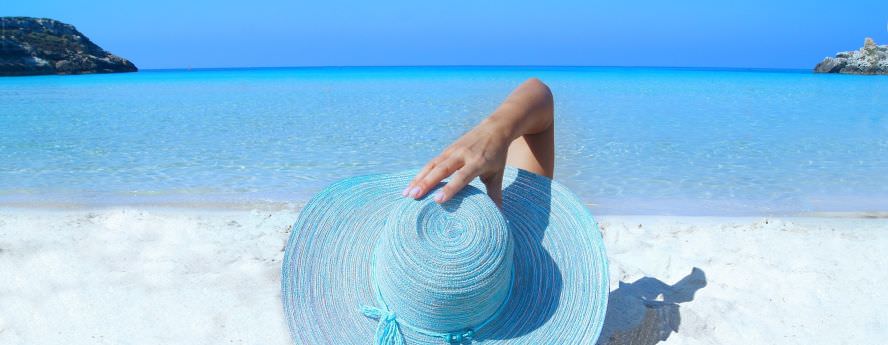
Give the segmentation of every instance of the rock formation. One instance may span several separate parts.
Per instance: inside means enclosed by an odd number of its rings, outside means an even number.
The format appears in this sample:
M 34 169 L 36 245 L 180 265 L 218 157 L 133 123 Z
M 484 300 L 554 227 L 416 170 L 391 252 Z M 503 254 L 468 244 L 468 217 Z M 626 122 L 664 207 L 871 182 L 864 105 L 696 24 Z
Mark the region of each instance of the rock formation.
M 888 45 L 877 46 L 871 38 L 866 38 L 864 45 L 860 50 L 841 52 L 834 57 L 828 57 L 816 65 L 814 71 L 820 73 L 835 73 L 858 74 L 888 74 Z
M 23 17 L 0 17 L 0 76 L 55 74 L 137 72 L 136 66 L 126 59 L 113 55 L 99 47 L 72 26 L 52 19 Z

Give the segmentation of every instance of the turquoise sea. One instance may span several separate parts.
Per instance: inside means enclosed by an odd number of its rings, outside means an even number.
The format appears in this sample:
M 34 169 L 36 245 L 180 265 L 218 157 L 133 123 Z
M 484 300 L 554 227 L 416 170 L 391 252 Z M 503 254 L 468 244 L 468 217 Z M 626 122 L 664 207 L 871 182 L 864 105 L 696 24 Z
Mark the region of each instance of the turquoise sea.
M 353 175 L 395 171 L 419 167 L 492 110 L 521 81 L 535 75 L 550 85 L 556 97 L 557 180 L 572 188 L 595 212 L 612 214 L 777 215 L 827 211 L 888 211 L 888 77 L 813 74 L 807 71 L 643 68 L 385 67 L 143 71 L 129 74 L 0 78 L 0 206 L 31 206 L 182 205 L 208 206 L 301 203 L 330 182 Z

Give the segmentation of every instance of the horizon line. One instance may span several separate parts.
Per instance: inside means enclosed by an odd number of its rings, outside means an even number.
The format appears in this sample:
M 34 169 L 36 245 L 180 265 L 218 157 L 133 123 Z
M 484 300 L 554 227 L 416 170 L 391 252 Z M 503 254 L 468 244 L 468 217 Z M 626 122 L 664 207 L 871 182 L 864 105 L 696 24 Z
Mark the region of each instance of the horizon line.
M 269 69 L 325 69 L 348 68 L 366 68 L 370 69 L 375 68 L 526 68 L 530 69 L 537 68 L 617 68 L 640 69 L 672 69 L 695 70 L 714 70 L 737 71 L 782 71 L 813 72 L 813 68 L 750 67 L 699 66 L 665 66 L 643 65 L 302 65 L 300 66 L 246 66 L 224 67 L 177 67 L 155 68 L 139 68 L 139 71 L 190 71 L 231 70 L 241 69 L 246 70 Z

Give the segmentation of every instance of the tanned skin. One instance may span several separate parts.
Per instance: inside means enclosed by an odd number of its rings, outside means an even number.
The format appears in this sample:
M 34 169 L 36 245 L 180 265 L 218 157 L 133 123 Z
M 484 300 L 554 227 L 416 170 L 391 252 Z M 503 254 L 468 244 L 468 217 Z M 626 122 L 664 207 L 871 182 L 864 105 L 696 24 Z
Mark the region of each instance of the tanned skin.
M 486 186 L 489 196 L 498 206 L 502 206 L 502 183 L 505 166 L 508 165 L 551 178 L 554 173 L 554 104 L 551 90 L 539 79 L 531 78 L 520 85 L 507 97 L 497 109 L 477 125 L 454 142 L 440 154 L 425 165 L 404 190 L 404 197 L 421 198 L 431 189 L 447 177 L 451 178 L 449 182 L 435 193 L 434 200 L 439 203 L 446 202 L 475 178 L 479 177 Z

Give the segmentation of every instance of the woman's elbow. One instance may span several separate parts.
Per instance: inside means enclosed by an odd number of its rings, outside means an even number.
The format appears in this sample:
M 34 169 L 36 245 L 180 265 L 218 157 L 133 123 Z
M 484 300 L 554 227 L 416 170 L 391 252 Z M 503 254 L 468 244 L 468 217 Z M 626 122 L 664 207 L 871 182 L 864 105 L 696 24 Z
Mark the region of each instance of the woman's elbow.
M 554 103 L 553 96 L 550 88 L 543 81 L 536 77 L 532 77 L 525 81 L 522 86 L 528 90 L 528 93 L 532 94 L 534 99 L 541 103 L 545 107 L 552 108 Z

